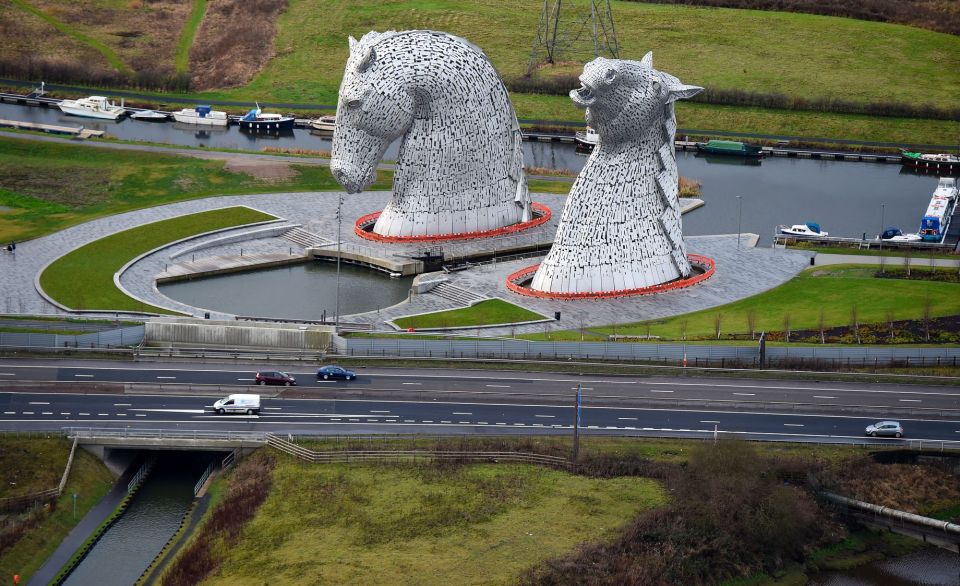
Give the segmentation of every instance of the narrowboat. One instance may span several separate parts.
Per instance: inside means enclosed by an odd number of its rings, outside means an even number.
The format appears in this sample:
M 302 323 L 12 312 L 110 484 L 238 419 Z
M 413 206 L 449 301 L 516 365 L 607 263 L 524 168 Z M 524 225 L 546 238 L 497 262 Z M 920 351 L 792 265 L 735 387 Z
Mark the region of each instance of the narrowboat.
M 903 151 L 901 154 L 901 165 L 908 168 L 946 175 L 960 175 L 960 156 L 943 153 L 925 154 L 914 152 Z
M 702 153 L 746 157 L 763 157 L 765 153 L 760 145 L 754 145 L 737 141 L 723 140 L 710 140 L 705 143 L 696 143 L 697 150 Z

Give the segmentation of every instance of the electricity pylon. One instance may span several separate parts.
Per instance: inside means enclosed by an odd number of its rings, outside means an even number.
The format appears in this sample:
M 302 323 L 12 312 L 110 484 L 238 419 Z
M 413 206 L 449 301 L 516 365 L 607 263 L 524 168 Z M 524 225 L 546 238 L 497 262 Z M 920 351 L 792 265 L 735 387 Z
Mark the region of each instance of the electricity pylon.
M 553 64 L 563 60 L 584 61 L 601 55 L 619 59 L 619 49 L 609 0 L 544 0 L 543 7 L 529 63 L 528 74 L 542 64 L 546 63 Z

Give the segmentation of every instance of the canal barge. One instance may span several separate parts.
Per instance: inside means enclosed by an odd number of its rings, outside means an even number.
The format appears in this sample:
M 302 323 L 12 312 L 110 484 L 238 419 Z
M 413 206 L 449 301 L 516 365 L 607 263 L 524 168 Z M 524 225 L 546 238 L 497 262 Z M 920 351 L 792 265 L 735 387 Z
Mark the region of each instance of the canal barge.
M 708 154 L 727 155 L 743 157 L 759 158 L 765 156 L 761 146 L 736 141 L 722 140 L 710 140 L 705 143 L 696 143 L 696 147 L 699 152 Z
M 960 156 L 943 153 L 925 154 L 914 152 L 903 151 L 901 154 L 901 165 L 908 168 L 944 175 L 960 176 Z

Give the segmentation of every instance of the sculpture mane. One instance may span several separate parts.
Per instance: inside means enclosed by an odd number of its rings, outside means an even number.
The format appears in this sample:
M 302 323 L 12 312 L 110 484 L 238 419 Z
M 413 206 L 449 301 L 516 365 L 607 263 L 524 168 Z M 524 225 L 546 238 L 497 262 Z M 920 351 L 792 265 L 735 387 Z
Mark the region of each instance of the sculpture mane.
M 340 91 L 330 167 L 337 179 L 350 194 L 362 191 L 374 181 L 377 167 L 391 141 L 403 137 L 395 175 L 392 200 L 380 215 L 372 231 L 383 236 L 402 237 L 480 232 L 506 227 L 531 218 L 530 204 L 523 167 L 522 136 L 504 84 L 484 53 L 469 42 L 448 34 L 429 31 L 367 33 L 359 42 L 350 37 L 350 53 Z
M 677 78 L 652 68 L 652 54 L 648 53 L 641 62 L 598 58 L 586 65 L 580 78 L 582 87 L 569 93 L 575 105 L 586 109 L 586 121 L 599 134 L 599 142 L 574 184 L 561 216 L 553 246 L 537 271 L 530 286 L 534 290 L 552 293 L 589 293 L 635 290 L 690 276 L 691 269 L 682 235 L 678 190 L 678 176 L 673 144 L 676 128 L 673 101 L 698 94 L 703 88 L 681 84 Z

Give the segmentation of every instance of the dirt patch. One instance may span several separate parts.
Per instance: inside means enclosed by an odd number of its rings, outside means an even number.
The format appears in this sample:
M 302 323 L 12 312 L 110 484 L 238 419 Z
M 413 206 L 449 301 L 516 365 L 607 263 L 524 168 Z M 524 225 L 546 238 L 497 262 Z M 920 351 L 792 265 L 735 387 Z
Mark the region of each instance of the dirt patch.
M 41 169 L 11 165 L 0 165 L 0 188 L 45 201 L 66 205 L 70 207 L 79 207 L 96 204 L 108 200 L 111 196 L 109 190 L 112 178 L 101 170 L 82 167 L 56 167 Z
M 265 181 L 270 182 L 287 180 L 297 176 L 298 172 L 285 162 L 253 159 L 228 159 L 224 165 L 225 170 L 236 173 L 245 173 L 252 176 L 259 181 Z
M 287 0 L 261 0 L 255 3 L 242 0 L 211 0 L 190 54 L 191 88 L 197 90 L 243 86 L 248 83 L 266 64 L 275 54 L 274 40 L 277 32 L 277 19 L 287 6 Z
M 867 457 L 846 463 L 839 479 L 839 484 L 842 494 L 851 498 L 912 513 L 924 515 L 955 505 L 960 499 L 960 484 L 956 478 L 937 468 L 923 465 L 898 463 L 890 464 L 880 464 Z

